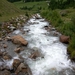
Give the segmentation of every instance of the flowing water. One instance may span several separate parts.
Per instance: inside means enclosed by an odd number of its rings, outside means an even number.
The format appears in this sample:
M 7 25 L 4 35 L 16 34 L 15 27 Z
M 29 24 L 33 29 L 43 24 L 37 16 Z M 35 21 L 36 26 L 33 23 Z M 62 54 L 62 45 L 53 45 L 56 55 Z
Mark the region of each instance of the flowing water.
M 44 19 L 35 19 L 35 17 L 34 17 L 30 19 L 27 23 L 24 28 L 25 31 L 29 30 L 30 31 L 26 34 L 27 35 L 22 37 L 26 38 L 27 41 L 28 39 L 28 47 L 31 48 L 37 47 L 39 50 L 41 54 L 43 54 L 44 57 L 43 58 L 39 57 L 35 60 L 32 59 L 28 59 L 27 61 L 32 71 L 33 75 L 75 75 L 75 73 L 73 73 L 72 68 L 73 65 L 72 64 L 70 60 L 69 58 L 68 60 L 67 49 L 67 45 L 64 44 L 59 41 L 59 36 L 55 36 L 51 35 L 55 32 L 53 31 L 49 32 L 46 30 L 45 30 L 44 26 L 49 26 L 49 24 L 46 20 L 45 22 Z M 25 55 L 23 51 L 23 57 L 27 56 Z M 38 16 L 40 16 L 39 14 Z
M 75 73 L 72 68 L 74 66 L 71 62 L 69 58 L 68 60 L 67 49 L 67 45 L 64 44 L 59 41 L 59 35 L 62 35 L 58 33 L 58 36 L 54 36 L 53 33 L 57 32 L 55 30 L 51 31 L 48 32 L 44 27 L 47 26 L 51 26 L 48 22 L 41 18 L 42 19 L 35 19 L 35 17 L 34 17 L 30 19 L 25 25 L 23 29 L 26 33 L 25 34 L 21 34 L 21 31 L 18 30 L 13 33 L 18 34 L 19 34 L 23 36 L 28 42 L 28 48 L 32 49 L 34 48 L 38 48 L 38 50 L 41 54 L 42 56 L 43 54 L 43 57 L 39 57 L 35 59 L 32 59 L 28 58 L 28 55 L 30 55 L 29 51 L 24 50 L 21 54 L 25 59 L 25 60 L 28 64 L 31 69 L 33 75 L 75 75 Z M 40 16 L 39 14 L 38 16 Z

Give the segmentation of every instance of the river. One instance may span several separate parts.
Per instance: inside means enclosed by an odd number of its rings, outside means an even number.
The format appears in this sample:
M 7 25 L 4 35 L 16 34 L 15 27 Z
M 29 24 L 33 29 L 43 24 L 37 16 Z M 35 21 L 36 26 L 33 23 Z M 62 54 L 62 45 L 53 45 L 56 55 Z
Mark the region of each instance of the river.
M 35 17 L 34 17 L 29 20 L 28 21 L 25 25 L 24 27 L 24 31 L 25 31 L 29 30 L 30 31 L 25 34 L 27 35 L 24 35 L 20 34 L 28 41 L 29 45 L 28 43 L 28 48 L 32 48 L 31 49 L 35 47 L 37 47 L 39 51 L 44 57 L 42 58 L 43 57 L 38 57 L 38 58 L 34 60 L 29 58 L 28 57 L 27 62 L 30 67 L 32 71 L 33 75 L 75 75 L 75 74 L 72 69 L 73 65 L 74 64 L 72 64 L 70 59 L 68 59 L 67 50 L 67 45 L 64 44 L 59 41 L 59 36 L 62 34 L 58 33 L 58 36 L 51 35 L 55 32 L 57 31 L 53 30 L 48 32 L 44 27 L 47 26 L 51 25 L 44 19 L 40 18 L 42 19 L 35 19 Z M 24 54 L 25 51 L 20 54 L 25 58 L 26 58 L 26 54 Z M 19 31 L 16 31 L 16 33 L 19 33 Z M 39 15 L 38 15 L 39 17 L 41 16 Z
M 26 34 L 21 34 L 23 33 L 19 30 L 14 31 L 13 33 L 18 34 L 22 36 L 28 41 L 28 45 L 27 47 L 32 50 L 33 49 L 35 48 L 35 52 L 36 51 L 36 47 L 40 53 L 43 57 L 40 56 L 35 59 L 32 59 L 28 57 L 30 54 L 28 50 L 25 50 L 20 53 L 25 59 L 25 60 L 28 64 L 31 70 L 33 75 L 75 75 L 75 73 L 72 68 L 74 66 L 70 59 L 68 58 L 67 51 L 67 45 L 62 43 L 59 41 L 59 37 L 61 34 L 54 29 L 45 19 L 39 18 L 41 19 L 37 19 L 35 17 L 31 18 L 30 18 L 23 28 L 22 32 L 23 30 L 25 33 Z M 45 26 L 51 26 L 51 30 L 49 31 L 48 32 L 45 28 Z M 59 34 L 56 36 L 52 35 L 55 33 Z M 39 17 L 41 16 L 39 15 L 38 15 Z

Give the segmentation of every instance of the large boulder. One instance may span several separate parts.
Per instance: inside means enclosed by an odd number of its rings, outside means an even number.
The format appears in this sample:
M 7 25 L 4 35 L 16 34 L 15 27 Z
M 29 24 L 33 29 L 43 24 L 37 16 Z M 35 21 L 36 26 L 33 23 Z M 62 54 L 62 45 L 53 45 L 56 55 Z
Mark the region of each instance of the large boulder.
M 60 40 L 63 44 L 64 43 L 68 44 L 69 42 L 70 37 L 68 36 L 62 35 L 60 36 Z
M 25 47 L 28 43 L 22 36 L 18 35 L 14 36 L 11 38 L 13 43 L 18 44 L 25 45 Z

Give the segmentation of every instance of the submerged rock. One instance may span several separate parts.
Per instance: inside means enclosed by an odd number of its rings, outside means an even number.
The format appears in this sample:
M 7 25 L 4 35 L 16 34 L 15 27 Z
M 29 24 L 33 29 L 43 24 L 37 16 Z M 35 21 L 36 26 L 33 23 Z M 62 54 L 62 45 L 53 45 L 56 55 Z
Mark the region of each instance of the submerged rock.
M 12 42 L 16 44 L 18 44 L 25 45 L 25 47 L 28 43 L 27 40 L 25 40 L 22 36 L 18 35 L 12 37 Z

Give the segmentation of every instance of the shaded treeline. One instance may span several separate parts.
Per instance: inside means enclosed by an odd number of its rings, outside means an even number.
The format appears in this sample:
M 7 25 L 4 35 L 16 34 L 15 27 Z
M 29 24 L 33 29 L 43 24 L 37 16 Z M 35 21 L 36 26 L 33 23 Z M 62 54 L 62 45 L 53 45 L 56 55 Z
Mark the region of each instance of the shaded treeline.
M 10 2 L 15 2 L 19 1 L 28 2 L 40 1 L 46 1 L 44 0 L 6 0 Z
M 75 9 L 75 0 L 49 0 L 48 5 L 49 5 L 49 9 L 50 7 L 53 11 L 53 9 L 58 9 L 56 8 L 60 9 L 63 9 L 69 7 L 74 7 Z

